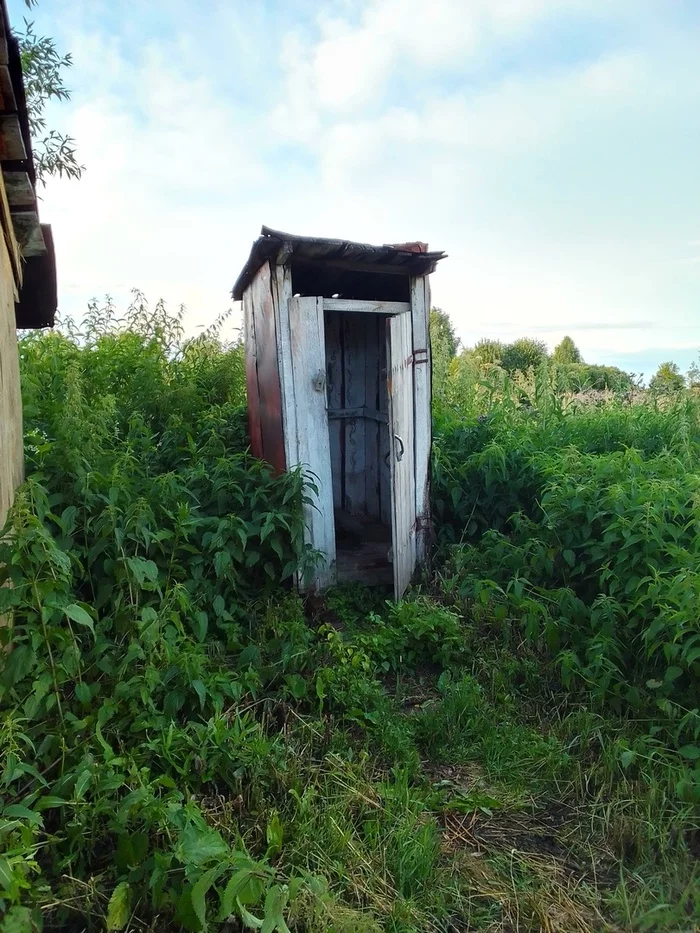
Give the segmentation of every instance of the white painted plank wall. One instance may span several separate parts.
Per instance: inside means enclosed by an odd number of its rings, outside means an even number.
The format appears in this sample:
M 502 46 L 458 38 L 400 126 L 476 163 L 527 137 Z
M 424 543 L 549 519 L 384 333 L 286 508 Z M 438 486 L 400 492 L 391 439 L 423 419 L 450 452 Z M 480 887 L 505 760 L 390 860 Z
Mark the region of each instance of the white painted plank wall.
M 413 344 L 411 314 L 403 314 L 388 318 L 390 381 L 390 432 L 393 505 L 393 562 L 395 599 L 400 599 L 411 581 L 415 568 L 416 557 L 415 536 L 415 459 L 414 436 L 414 387 L 412 357 Z
M 294 387 L 297 409 L 297 438 L 298 462 L 303 464 L 315 474 L 311 478 L 318 488 L 318 496 L 311 494 L 315 502 L 305 506 L 309 543 L 324 555 L 325 563 L 317 566 L 311 580 L 303 581 L 303 586 L 323 589 L 335 583 L 335 531 L 333 517 L 333 493 L 325 379 L 326 373 L 323 299 L 313 297 L 295 298 L 288 300 Z
M 410 311 L 410 302 L 378 301 L 367 301 L 351 299 L 342 299 L 324 298 L 324 308 L 326 311 L 380 314 L 387 315 L 391 314 L 404 313 Z
M 429 276 L 411 279 L 411 302 L 413 329 L 415 432 L 415 484 L 417 527 L 416 534 L 416 547 L 418 564 L 423 565 L 429 557 L 430 539 L 430 509 L 429 476 L 432 432 L 431 411 L 431 357 L 429 333 L 429 320 L 431 299 Z

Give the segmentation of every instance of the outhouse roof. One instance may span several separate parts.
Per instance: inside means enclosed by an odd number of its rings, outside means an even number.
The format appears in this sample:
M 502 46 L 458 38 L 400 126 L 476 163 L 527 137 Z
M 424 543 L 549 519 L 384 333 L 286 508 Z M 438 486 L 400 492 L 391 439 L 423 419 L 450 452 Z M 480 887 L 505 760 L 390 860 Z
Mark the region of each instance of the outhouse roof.
M 36 190 L 36 178 L 19 45 L 17 38 L 12 34 L 5 0 L 0 0 L 0 164 L 4 185 L 4 196 L 0 198 L 0 237 L 4 236 L 19 295 L 15 310 L 17 327 L 24 328 L 53 326 L 57 305 L 56 275 L 54 249 L 50 226 L 40 223 Z
M 272 257 L 284 250 L 290 260 L 308 261 L 318 265 L 320 269 L 336 263 L 358 268 L 367 273 L 400 272 L 415 276 L 432 272 L 437 262 L 447 255 L 441 251 L 428 251 L 426 244 L 420 242 L 397 244 L 373 245 L 344 240 L 294 235 L 263 226 L 260 237 L 253 244 L 250 255 L 237 279 L 232 292 L 233 300 L 239 300 L 261 266 Z

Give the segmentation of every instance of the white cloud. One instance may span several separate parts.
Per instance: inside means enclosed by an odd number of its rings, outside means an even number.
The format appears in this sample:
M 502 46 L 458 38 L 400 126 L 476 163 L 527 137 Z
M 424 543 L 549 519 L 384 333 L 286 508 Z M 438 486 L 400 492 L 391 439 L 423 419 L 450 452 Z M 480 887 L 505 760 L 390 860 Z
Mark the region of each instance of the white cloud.
M 56 9 L 65 45 L 75 53 L 75 104 L 55 111 L 76 137 L 88 171 L 80 183 L 51 183 L 41 214 L 56 226 L 61 302 L 74 310 L 92 294 L 126 292 L 132 285 L 190 307 L 189 325 L 207 322 L 227 305 L 229 289 L 262 222 L 284 229 L 382 242 L 425 239 L 450 253 L 433 280 L 434 298 L 454 317 L 463 340 L 535 333 L 554 343 L 571 331 L 589 359 L 617 347 L 628 352 L 700 343 L 696 308 L 700 269 L 694 258 L 700 185 L 696 170 L 700 147 L 687 119 L 700 105 L 700 82 L 684 24 L 645 1 L 610 4 L 601 0 L 338 0 L 322 13 L 273 4 L 269 9 L 217 2 L 209 19 L 184 3 L 155 2 L 147 12 L 164 26 L 156 33 L 138 25 L 144 12 L 136 0 L 125 0 L 128 34 L 110 34 L 88 0 L 76 0 L 64 19 L 58 0 L 45 0 L 44 9 Z M 568 22 L 569 55 L 554 46 Z M 662 261 L 691 252 L 685 263 Z

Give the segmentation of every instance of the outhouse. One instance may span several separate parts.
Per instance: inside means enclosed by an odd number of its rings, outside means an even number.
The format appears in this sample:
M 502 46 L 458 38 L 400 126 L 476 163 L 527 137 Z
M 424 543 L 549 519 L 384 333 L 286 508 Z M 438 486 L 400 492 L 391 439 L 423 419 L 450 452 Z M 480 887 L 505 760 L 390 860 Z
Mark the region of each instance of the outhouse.
M 243 301 L 248 408 L 252 451 L 280 471 L 302 464 L 318 494 L 306 508 L 307 542 L 323 556 L 312 573 L 299 582 L 302 589 L 322 590 L 337 582 L 393 583 L 395 598 L 400 598 L 417 570 L 427 560 L 430 535 L 429 469 L 431 438 L 431 366 L 429 332 L 430 295 L 429 276 L 445 253 L 428 251 L 424 243 L 376 246 L 346 241 L 292 235 L 264 227 L 233 289 L 234 299 Z

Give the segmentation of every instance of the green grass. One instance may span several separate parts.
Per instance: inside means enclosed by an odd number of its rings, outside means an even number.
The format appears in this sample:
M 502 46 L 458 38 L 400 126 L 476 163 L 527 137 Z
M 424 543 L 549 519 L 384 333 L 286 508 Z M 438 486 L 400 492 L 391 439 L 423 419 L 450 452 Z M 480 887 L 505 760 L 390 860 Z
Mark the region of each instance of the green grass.
M 457 933 L 461 931 L 691 931 L 700 923 L 697 804 L 696 511 L 697 414 L 692 401 L 569 412 L 543 384 L 532 385 L 529 407 L 507 382 L 462 386 L 459 418 L 437 414 L 433 485 L 440 540 L 433 572 L 398 606 L 381 591 L 345 586 L 308 605 L 290 588 L 293 571 L 314 557 L 303 548 L 300 475 L 277 477 L 247 455 L 241 347 L 221 348 L 214 335 L 183 343 L 176 323 L 136 302 L 124 326 L 94 311 L 82 341 L 51 333 L 29 338 L 21 345 L 29 469 L 0 552 L 11 587 L 1 588 L 0 610 L 13 613 L 12 646 L 0 673 L 0 932 L 51 930 L 292 930 L 301 933 Z M 632 542 L 624 534 L 638 520 L 649 532 Z M 600 513 L 584 531 L 591 502 Z

